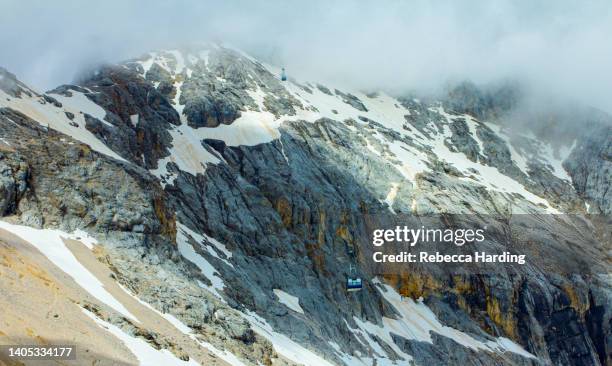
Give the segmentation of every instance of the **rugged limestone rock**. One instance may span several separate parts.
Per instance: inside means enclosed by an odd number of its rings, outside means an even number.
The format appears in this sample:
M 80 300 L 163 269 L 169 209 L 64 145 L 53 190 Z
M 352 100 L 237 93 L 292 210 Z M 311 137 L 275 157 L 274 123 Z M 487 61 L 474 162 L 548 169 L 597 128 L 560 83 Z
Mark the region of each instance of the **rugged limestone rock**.
M 282 84 L 265 66 L 236 51 L 215 47 L 201 53 L 193 50 L 162 52 L 116 67 L 108 66 L 82 80 L 78 86 L 64 86 L 52 92 L 61 95 L 79 92 L 106 110 L 105 119 L 85 115 L 86 128 L 128 162 L 113 160 L 10 109 L 0 109 L 1 138 L 0 149 L 0 215 L 16 214 L 21 222 L 36 227 L 84 228 L 105 239 L 105 251 L 97 256 L 129 290 L 156 307 L 178 318 L 204 340 L 234 353 L 250 364 L 284 362 L 255 328 L 268 326 L 337 365 L 352 359 L 408 364 L 407 354 L 419 364 L 598 365 L 610 363 L 611 345 L 612 294 L 608 275 L 602 269 L 609 265 L 606 224 L 589 217 L 568 218 L 566 223 L 544 212 L 585 213 L 584 202 L 591 204 L 590 213 L 610 213 L 609 185 L 611 128 L 600 121 L 583 133 L 565 137 L 576 142 L 569 155 L 555 159 L 553 143 L 522 134 L 505 133 L 503 117 L 515 104 L 514 88 L 487 94 L 468 84 L 455 89 L 448 100 L 429 102 L 406 97 L 389 104 L 383 113 L 369 113 L 377 107 L 368 99 L 380 96 L 335 90 L 319 85 Z M 367 216 L 392 217 L 403 214 L 422 218 L 441 213 L 471 215 L 455 219 L 480 222 L 492 216 L 495 226 L 485 248 L 498 249 L 533 238 L 545 243 L 541 252 L 530 249 L 536 263 L 517 269 L 481 274 L 410 265 L 395 273 L 378 273 L 372 263 Z M 427 309 L 438 322 L 461 332 L 461 336 L 483 344 L 504 338 L 515 342 L 537 358 L 492 348 L 477 350 L 436 332 L 429 332 L 430 342 L 395 331 L 385 335 L 383 325 L 403 317 L 384 292 L 384 282 L 420 309 Z M 216 136 L 214 128 L 228 128 L 246 113 L 266 113 L 261 132 L 237 129 Z M 365 284 L 362 292 L 346 293 L 344 283 L 353 265 Z M 558 266 L 537 266 L 576 257 L 579 270 L 562 274 Z M 253 144 L 234 144 L 231 133 L 265 135 Z M 325 113 L 326 105 L 309 104 L 308 95 L 340 103 Z M 177 177 L 162 183 L 150 173 L 165 169 Z M 7 95 L 25 92 L 11 81 L 0 84 Z M 162 338 L 144 330 L 138 335 L 165 348 Z M 299 308 L 280 301 L 278 290 L 295 299 Z M 287 119 L 279 126 L 269 122 L 270 116 Z M 432 216 L 440 226 L 452 216 Z M 191 158 L 203 169 L 187 169 Z M 529 214 L 511 222 L 517 212 Z M 186 254 L 184 245 L 190 245 L 194 253 Z
M 577 146 L 573 151 L 564 165 L 568 170 L 572 176 L 573 184 L 579 194 L 583 195 L 590 202 L 594 204 L 594 213 L 602 213 L 608 215 L 612 212 L 612 200 L 610 191 L 612 172 L 612 131 L 610 127 L 594 125 L 587 126 L 589 132 L 579 139 Z
M 3 192 L 4 214 L 15 213 L 21 215 L 23 220 L 37 227 L 48 226 L 59 226 L 69 231 L 85 227 L 100 231 L 118 230 L 164 235 L 173 239 L 175 231 L 172 215 L 166 206 L 163 194 L 151 176 L 140 168 L 115 162 L 93 151 L 86 145 L 75 143 L 68 144 L 68 137 L 37 127 L 37 123 L 22 115 L 9 109 L 1 109 L 0 116 L 4 137 L 13 151 L 3 153 Z
M 483 89 L 478 87 L 474 84 L 466 81 L 450 88 L 445 100 L 450 109 L 462 113 L 466 113 L 483 120 L 489 120 L 503 117 L 520 103 L 522 94 L 520 86 L 514 83 L 506 82 L 499 85 L 492 85 Z
M 172 126 L 179 124 L 179 116 L 169 103 L 167 99 L 137 73 L 121 67 L 110 66 L 101 69 L 83 81 L 82 86 L 63 86 L 52 91 L 50 93 L 70 96 L 73 91 L 81 92 L 106 111 L 105 121 L 101 121 L 91 116 L 85 116 L 86 122 L 86 128 L 123 157 L 143 167 L 150 169 L 156 168 L 158 160 L 169 155 L 168 149 L 171 142 L 171 137 L 167 130 Z
M 263 66 L 244 57 L 233 51 L 225 49 L 212 49 L 207 56 L 206 62 L 200 61 L 195 65 L 193 73 L 185 81 L 181 89 L 180 104 L 185 104 L 184 113 L 191 127 L 215 127 L 221 124 L 230 124 L 241 116 L 241 111 L 259 109 L 256 102 L 253 98 L 260 90 L 275 97 L 263 99 L 263 105 L 272 113 L 278 115 L 282 114 L 295 115 L 294 105 L 300 105 L 298 101 L 281 86 L 279 80 L 265 70 Z
M 62 134 L 39 127 L 38 123 L 8 108 L 0 108 L 0 128 L 3 138 L 0 150 L 2 216 L 13 215 L 23 224 L 39 228 L 58 228 L 68 232 L 78 229 L 84 229 L 96 235 L 105 245 L 104 249 L 98 248 L 99 261 L 108 265 L 116 279 L 141 299 L 161 310 L 179 317 L 198 334 L 203 334 L 206 340 L 220 349 L 226 349 L 255 364 L 257 360 L 270 360 L 277 357 L 269 344 L 254 333 L 246 321 L 187 276 L 193 269 L 178 259 L 176 251 L 176 225 L 175 218 L 157 180 L 137 165 L 117 162 Z M 102 313 L 92 304 L 84 304 L 85 308 L 159 349 L 168 349 L 185 361 L 190 357 L 176 344 L 169 343 L 164 335 L 150 331 L 113 314 Z M 213 318 L 216 313 L 227 314 L 222 318 Z
M 9 153 L 12 151 L 6 151 L 2 152 L 3 149 L 0 149 L 0 215 L 5 215 L 13 213 L 26 190 L 28 185 L 29 165 L 23 161 L 11 161 L 5 162 L 5 153 Z
M 339 96 L 343 99 L 343 102 L 350 105 L 356 109 L 361 111 L 366 112 L 368 111 L 364 104 L 355 96 L 349 93 L 344 93 L 336 89 L 335 94 Z

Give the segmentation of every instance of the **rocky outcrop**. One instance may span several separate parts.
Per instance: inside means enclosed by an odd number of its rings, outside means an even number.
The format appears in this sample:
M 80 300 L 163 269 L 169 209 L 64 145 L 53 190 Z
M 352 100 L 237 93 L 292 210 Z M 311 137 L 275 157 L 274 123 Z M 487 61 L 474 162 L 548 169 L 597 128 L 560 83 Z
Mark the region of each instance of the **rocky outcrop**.
M 207 55 L 206 60 L 201 60 L 196 63 L 190 77 L 186 77 L 181 89 L 180 104 L 185 104 L 184 113 L 190 126 L 195 127 L 215 127 L 221 124 L 231 124 L 241 115 L 241 111 L 249 110 L 259 110 L 258 102 L 254 99 L 259 90 L 275 97 L 263 99 L 263 104 L 267 110 L 276 115 L 286 114 L 295 115 L 294 107 L 300 103 L 280 85 L 280 80 L 272 75 L 260 64 L 240 55 L 235 51 L 224 49 L 213 49 Z
M 55 94 L 67 96 L 71 96 L 73 92 L 79 92 L 107 111 L 103 122 L 89 115 L 85 116 L 86 128 L 113 150 L 123 157 L 136 164 L 148 169 L 157 168 L 157 161 L 169 155 L 168 149 L 172 140 L 168 131 L 172 126 L 179 124 L 179 117 L 177 113 L 167 100 L 164 95 L 137 73 L 126 68 L 115 66 L 109 66 L 100 69 L 90 76 L 84 79 L 81 86 L 63 86 L 49 92 L 51 95 Z
M 348 104 L 358 110 L 363 112 L 367 112 L 368 111 L 362 101 L 361 101 L 355 96 L 349 93 L 344 93 L 336 89 L 335 94 L 341 97 L 344 103 Z
M 83 229 L 97 237 L 104 245 L 95 249 L 98 260 L 110 269 L 112 278 L 138 297 L 160 311 L 178 316 L 199 337 L 203 337 L 206 342 L 252 363 L 266 359 L 268 364 L 278 357 L 268 342 L 255 334 L 249 324 L 240 315 L 198 285 L 197 279 L 201 277 L 190 263 L 181 260 L 176 249 L 176 226 L 175 215 L 157 179 L 137 165 L 114 160 L 63 134 L 47 129 L 20 113 L 7 108 L 0 108 L 0 129 L 2 133 L 0 144 L 1 190 L 2 216 L 28 226 L 39 228 L 59 229 L 69 233 L 77 229 Z M 116 314 L 101 310 L 97 304 L 85 303 L 81 306 L 104 321 L 109 322 L 158 349 L 168 350 L 183 360 L 190 360 L 181 345 L 168 341 L 168 335 L 153 331 Z M 113 358 L 112 354 L 94 356 L 105 361 Z M 66 285 L 58 283 L 55 288 Z
M 193 178 L 183 173 L 169 192 L 176 199 L 175 204 L 180 222 L 190 222 L 191 227 L 229 244 L 240 269 L 239 275 L 219 264 L 222 276 L 232 284 L 226 293 L 236 304 L 256 311 L 284 332 L 291 332 L 295 338 L 310 341 L 313 348 L 326 349 L 325 338 L 330 337 L 343 347 L 372 353 L 348 333 L 345 324 L 355 327 L 352 315 L 374 320 L 394 316 L 380 298 L 376 289 L 368 285 L 357 297 L 340 296 L 354 250 L 365 276 L 369 278 L 368 240 L 364 223 L 364 214 L 377 215 L 388 211 L 370 192 L 386 191 L 387 181 L 403 180 L 373 154 L 363 153 L 356 159 L 353 151 L 362 151 L 362 138 L 343 124 L 332 120 L 320 120 L 314 123 L 298 122 L 284 124 L 280 141 L 255 147 L 229 147 L 219 142 L 210 142 L 228 165 L 210 167 L 202 177 Z M 596 352 L 579 309 L 589 308 L 589 303 L 570 303 L 571 294 L 558 289 L 574 285 L 574 281 L 552 279 L 538 271 L 538 281 L 529 281 L 535 274 L 530 271 L 510 277 L 471 277 L 460 282 L 448 281 L 449 273 L 428 273 L 428 280 L 421 283 L 409 270 L 403 279 L 386 278 L 406 296 L 414 298 L 425 297 L 429 304 L 454 303 L 456 307 L 430 305 L 446 323 L 470 333 L 476 330 L 468 325 L 475 320 L 487 333 L 481 336 L 507 336 L 526 344 L 544 363 L 563 364 L 569 359 L 578 364 L 594 364 Z M 396 336 L 396 343 L 421 362 L 491 362 L 496 356 L 471 352 L 443 337 L 435 338 L 433 347 Z M 277 305 L 269 294 L 273 288 L 281 288 L 301 299 L 300 304 L 309 315 L 306 319 Z M 420 194 L 439 192 L 457 184 L 455 179 L 440 179 L 429 173 L 418 180 Z M 448 200 L 442 205 L 432 196 L 432 210 L 462 205 Z M 415 194 L 408 182 L 399 200 L 411 201 Z M 491 199 L 490 208 L 498 205 L 490 196 L 484 195 L 475 200 L 484 206 Z M 429 354 L 431 347 L 448 349 L 440 357 Z M 579 281 L 575 291 L 587 291 L 588 285 Z M 574 329 L 572 337 L 564 330 L 552 331 L 562 326 Z M 475 196 L 467 190 L 456 197 Z M 537 333 L 539 326 L 551 333 Z M 581 351 L 563 353 L 573 349 Z
M 476 86 L 473 82 L 465 81 L 449 88 L 443 102 L 449 106 L 449 109 L 462 113 L 466 113 L 482 120 L 487 120 L 498 119 L 506 116 L 521 103 L 523 94 L 520 85 L 510 82 L 506 82 L 496 85 L 490 85 L 483 88 Z
M 0 145 L 0 215 L 2 216 L 14 213 L 21 199 L 26 191 L 28 183 L 27 183 L 30 170 L 29 166 L 25 161 L 19 160 L 7 159 L 5 154 L 11 154 L 12 151 Z
M 587 199 L 594 207 L 594 213 L 601 213 L 608 215 L 612 213 L 612 201 L 610 189 L 612 185 L 612 126 L 591 124 L 586 126 L 587 132 L 579 139 L 575 149 L 564 164 L 564 167 L 568 170 L 572 177 L 573 184 L 577 192 Z
M 0 109 L 0 118 L 4 139 L 8 144 L 10 153 L 5 149 L 1 163 L 3 167 L 3 192 L 4 214 L 19 214 L 24 223 L 37 227 L 60 227 L 69 231 L 79 228 L 89 228 L 95 231 L 130 231 L 146 234 L 164 235 L 171 240 L 175 234 L 173 215 L 166 206 L 164 195 L 153 177 L 135 165 L 120 164 L 93 151 L 86 145 L 70 141 L 69 137 L 42 128 L 25 116 L 8 109 Z

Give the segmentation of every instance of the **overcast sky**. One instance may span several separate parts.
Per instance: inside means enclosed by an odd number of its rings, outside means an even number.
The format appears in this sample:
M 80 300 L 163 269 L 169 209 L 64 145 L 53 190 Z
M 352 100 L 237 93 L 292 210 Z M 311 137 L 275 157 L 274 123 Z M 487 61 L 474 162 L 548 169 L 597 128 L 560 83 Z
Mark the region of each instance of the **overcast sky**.
M 200 0 L 150 1 L 109 0 L 101 1 L 72 1 L 0 0 L 0 63 L 26 82 L 43 90 L 71 81 L 80 69 L 102 62 L 113 62 L 137 56 L 148 50 L 202 41 L 226 42 L 285 66 L 292 75 L 303 78 L 336 81 L 366 89 L 383 88 L 400 92 L 406 90 L 431 91 L 448 82 L 466 79 L 481 83 L 516 77 L 530 81 L 542 89 L 575 97 L 612 112 L 612 2 L 608 0 L 452 1 L 418 0 L 392 1 L 320 0 L 204 1 Z

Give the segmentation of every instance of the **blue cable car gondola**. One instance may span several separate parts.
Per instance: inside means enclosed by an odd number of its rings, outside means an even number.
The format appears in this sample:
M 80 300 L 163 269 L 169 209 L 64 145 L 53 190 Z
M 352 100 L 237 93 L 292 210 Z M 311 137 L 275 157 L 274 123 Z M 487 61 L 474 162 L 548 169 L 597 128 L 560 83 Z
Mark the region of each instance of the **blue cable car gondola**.
M 355 269 L 352 264 L 351 264 L 349 272 L 349 276 L 347 277 L 346 286 L 347 291 L 352 292 L 361 290 L 363 286 L 363 283 L 361 278 L 357 276 Z
M 358 291 L 362 289 L 362 279 L 358 277 L 354 278 L 348 277 L 346 285 L 347 291 L 351 292 Z
M 286 81 L 287 80 L 287 76 L 285 70 L 285 68 L 282 68 L 281 79 L 282 81 Z

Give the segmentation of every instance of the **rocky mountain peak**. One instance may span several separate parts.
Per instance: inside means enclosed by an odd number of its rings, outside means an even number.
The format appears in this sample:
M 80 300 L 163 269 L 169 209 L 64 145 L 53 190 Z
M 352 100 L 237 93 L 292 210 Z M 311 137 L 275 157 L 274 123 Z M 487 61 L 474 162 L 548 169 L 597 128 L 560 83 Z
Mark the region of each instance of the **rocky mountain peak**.
M 216 46 L 158 51 L 115 65 L 105 65 L 72 85 L 64 85 L 45 93 L 36 93 L 7 72 L 0 69 L 0 201 L 2 250 L 24 253 L 30 244 L 43 254 L 32 265 L 54 274 L 55 284 L 77 300 L 63 304 L 80 326 L 100 324 L 124 342 L 121 359 L 137 358 L 142 364 L 143 348 L 129 348 L 135 341 L 157 357 L 170 357 L 171 362 L 240 365 L 278 364 L 335 365 L 426 364 L 599 365 L 610 361 L 610 281 L 601 269 L 609 265 L 604 225 L 592 217 L 612 212 L 609 194 L 612 130 L 604 124 L 574 136 L 564 144 L 554 144 L 529 131 L 510 130 L 502 117 L 511 112 L 519 96 L 513 87 L 487 93 L 468 83 L 453 89 L 447 99 L 431 101 L 356 90 L 315 81 L 282 80 L 280 68 L 265 64 L 235 49 Z M 591 265 L 588 271 L 562 275 L 559 266 L 542 267 L 539 260 L 517 270 L 503 268 L 497 273 L 475 273 L 406 266 L 397 273 L 378 273 L 372 263 L 367 224 L 370 217 L 429 217 L 441 226 L 449 220 L 492 219 L 499 230 L 483 245 L 499 251 L 525 232 L 544 243 L 542 252 L 527 248 L 533 256 L 558 262 L 570 257 Z M 361 292 L 346 292 L 346 279 L 352 276 L 364 280 Z M 103 286 L 84 287 L 84 278 L 103 281 Z M 49 246 L 34 239 L 41 236 L 49 238 Z M 63 272 L 76 283 L 60 279 Z

